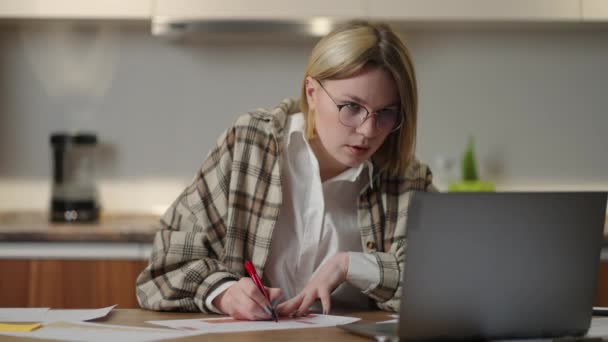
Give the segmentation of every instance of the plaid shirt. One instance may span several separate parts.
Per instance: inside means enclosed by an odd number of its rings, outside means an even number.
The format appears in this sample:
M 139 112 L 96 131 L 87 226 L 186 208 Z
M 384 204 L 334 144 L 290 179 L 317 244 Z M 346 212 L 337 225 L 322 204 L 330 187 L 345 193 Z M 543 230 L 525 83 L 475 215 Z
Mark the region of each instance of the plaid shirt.
M 221 137 L 202 165 L 193 183 L 184 190 L 161 218 L 162 228 L 156 233 L 149 264 L 136 280 L 136 294 L 141 307 L 154 310 L 197 311 L 211 313 L 204 299 L 215 287 L 228 280 L 237 280 L 246 275 L 243 264 L 245 260 L 252 260 L 261 277 L 269 254 L 272 235 L 282 202 L 281 173 L 279 160 L 287 116 L 299 111 L 297 100 L 287 99 L 272 110 L 258 110 L 242 116 Z M 383 310 L 398 311 L 401 293 L 400 280 L 405 260 L 406 238 L 406 222 L 411 191 L 433 191 L 431 171 L 424 165 L 414 161 L 402 177 L 392 177 L 375 165 L 372 182 L 360 193 L 358 200 L 358 217 L 363 251 L 376 257 L 380 270 L 380 282 L 377 287 L 366 292 Z

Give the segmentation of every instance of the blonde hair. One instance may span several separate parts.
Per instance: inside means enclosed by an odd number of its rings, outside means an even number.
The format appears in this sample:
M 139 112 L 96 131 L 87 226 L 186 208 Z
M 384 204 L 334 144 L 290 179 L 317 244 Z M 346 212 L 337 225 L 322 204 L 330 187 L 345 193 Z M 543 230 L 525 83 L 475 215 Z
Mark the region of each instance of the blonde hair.
M 335 29 L 317 43 L 311 53 L 302 84 L 300 108 L 307 118 L 307 139 L 315 138 L 315 127 L 314 116 L 309 109 L 306 97 L 306 78 L 309 76 L 320 81 L 331 79 L 343 79 L 356 75 L 363 67 L 374 67 L 381 68 L 388 72 L 392 77 L 398 90 L 400 101 L 400 109 L 403 120 L 401 127 L 396 131 L 389 134 L 384 142 L 372 158 L 383 168 L 387 167 L 389 174 L 394 175 L 402 174 L 414 157 L 415 149 L 417 117 L 417 88 L 414 67 L 408 49 L 397 35 L 387 24 L 364 21 L 351 21 Z

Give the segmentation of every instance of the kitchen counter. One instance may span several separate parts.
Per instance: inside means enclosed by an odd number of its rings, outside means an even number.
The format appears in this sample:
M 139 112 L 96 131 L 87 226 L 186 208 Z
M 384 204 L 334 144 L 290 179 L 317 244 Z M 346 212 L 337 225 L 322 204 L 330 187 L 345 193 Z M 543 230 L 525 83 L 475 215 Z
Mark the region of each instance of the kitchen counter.
M 160 227 L 159 217 L 155 215 L 146 215 L 120 214 L 102 215 L 98 223 L 87 224 L 75 223 L 49 223 L 47 214 L 42 212 L 5 212 L 0 214 L 0 241 L 7 242 L 102 242 L 129 243 L 151 243 L 155 233 Z
M 132 259 L 143 260 L 148 258 L 155 232 L 160 228 L 159 217 L 155 215 L 114 214 L 102 216 L 99 222 L 94 224 L 57 224 L 48 222 L 47 216 L 42 212 L 0 212 L 0 258 L 19 259 L 24 258 L 65 259 L 93 259 L 97 258 L 112 259 Z M 602 255 L 602 260 L 608 260 L 608 218 L 607 216 Z
M 90 224 L 76 223 L 49 223 L 47 214 L 42 212 L 0 212 L 0 259 L 36 259 L 85 260 L 145 260 L 149 257 L 154 234 L 160 227 L 158 215 L 130 214 L 102 214 L 99 222 Z

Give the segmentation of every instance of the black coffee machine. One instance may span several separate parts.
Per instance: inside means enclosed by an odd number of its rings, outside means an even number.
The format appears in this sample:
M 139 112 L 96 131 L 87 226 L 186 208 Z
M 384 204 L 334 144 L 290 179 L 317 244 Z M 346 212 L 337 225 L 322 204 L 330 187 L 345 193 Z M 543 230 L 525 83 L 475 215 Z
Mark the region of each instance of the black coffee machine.
M 94 178 L 94 159 L 97 137 L 94 133 L 79 133 L 75 134 L 61 133 L 55 133 L 50 136 L 50 141 L 53 153 L 53 172 L 52 195 L 50 209 L 50 222 L 94 223 L 98 221 L 100 208 L 98 200 L 98 194 Z

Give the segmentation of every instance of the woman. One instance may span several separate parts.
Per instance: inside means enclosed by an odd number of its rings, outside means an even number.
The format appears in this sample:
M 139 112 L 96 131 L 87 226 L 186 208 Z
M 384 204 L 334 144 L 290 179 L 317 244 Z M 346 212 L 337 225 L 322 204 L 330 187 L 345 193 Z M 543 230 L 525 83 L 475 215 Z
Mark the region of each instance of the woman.
M 259 320 L 270 318 L 265 298 L 244 271 L 244 261 L 251 260 L 268 288 L 271 297 L 279 315 L 305 315 L 319 299 L 325 314 L 332 305 L 366 307 L 372 300 L 380 309 L 396 311 L 399 305 L 401 272 L 404 264 L 407 209 L 412 191 L 433 191 L 431 171 L 414 158 L 417 114 L 417 95 L 414 69 L 407 48 L 387 25 L 353 21 L 335 29 L 314 47 L 305 72 L 300 102 L 288 99 L 272 110 L 258 110 L 242 116 L 221 137 L 202 165 L 195 180 L 176 200 L 161 219 L 163 227 L 156 235 L 150 263 L 137 280 L 137 298 L 142 307 L 155 310 L 201 311 L 228 314 L 238 319 Z

